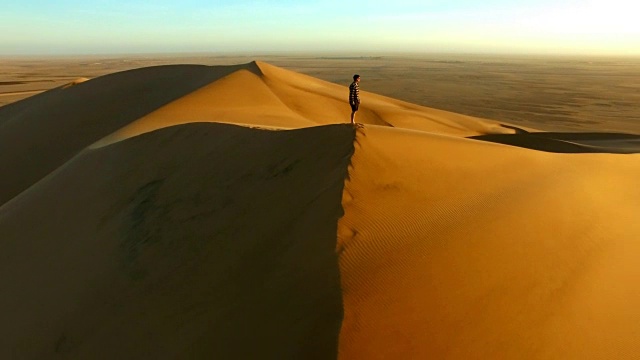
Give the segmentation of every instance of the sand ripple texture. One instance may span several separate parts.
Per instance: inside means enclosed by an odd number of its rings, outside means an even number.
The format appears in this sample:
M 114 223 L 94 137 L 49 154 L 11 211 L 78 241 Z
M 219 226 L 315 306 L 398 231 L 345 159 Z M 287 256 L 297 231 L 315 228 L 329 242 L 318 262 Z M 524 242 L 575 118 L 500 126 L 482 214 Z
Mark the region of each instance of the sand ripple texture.
M 339 221 L 337 251 L 339 255 L 344 304 L 344 317 L 340 338 L 339 359 L 532 359 L 634 358 L 640 351 L 640 294 L 638 257 L 640 253 L 640 192 L 636 183 L 640 176 L 640 155 L 556 154 L 407 130 L 367 126 L 359 130 L 343 197 L 344 217 Z

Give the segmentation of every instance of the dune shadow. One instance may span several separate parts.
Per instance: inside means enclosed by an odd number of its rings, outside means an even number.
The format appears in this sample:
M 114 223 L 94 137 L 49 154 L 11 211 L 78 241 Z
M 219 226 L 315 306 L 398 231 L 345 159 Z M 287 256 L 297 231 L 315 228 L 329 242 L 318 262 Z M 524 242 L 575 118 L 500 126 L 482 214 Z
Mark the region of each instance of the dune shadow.
M 502 125 L 505 127 L 516 130 L 516 134 L 492 134 L 468 137 L 476 140 L 487 141 L 542 151 L 558 153 L 612 153 L 623 154 L 640 153 L 640 135 L 620 133 L 611 133 L 589 132 L 582 133 L 566 132 L 528 132 L 522 129 L 515 127 Z
M 6 202 L 67 161 L 81 150 L 109 134 L 153 111 L 212 82 L 240 69 L 257 71 L 254 63 L 234 66 L 170 65 L 141 68 L 106 75 L 69 87 L 59 87 L 0 108 L 0 169 L 21 169 L 21 171 L 7 172 L 0 184 L 0 205 Z
M 347 123 L 285 131 L 267 131 L 226 124 L 190 123 L 159 129 L 95 150 L 84 152 L 36 186 L 29 196 L 18 199 L 21 206 L 8 209 L 0 217 L 0 249 L 7 272 L 0 273 L 0 281 L 7 290 L 0 303 L 12 310 L 0 327 L 0 359 L 48 357 L 87 358 L 87 354 L 99 353 L 106 358 L 163 358 L 177 353 L 183 358 L 248 359 L 335 359 L 343 314 L 342 295 L 338 258 L 335 250 L 338 219 L 344 214 L 341 201 L 351 156 L 354 151 L 355 129 Z M 32 293 L 58 301 L 35 301 Z

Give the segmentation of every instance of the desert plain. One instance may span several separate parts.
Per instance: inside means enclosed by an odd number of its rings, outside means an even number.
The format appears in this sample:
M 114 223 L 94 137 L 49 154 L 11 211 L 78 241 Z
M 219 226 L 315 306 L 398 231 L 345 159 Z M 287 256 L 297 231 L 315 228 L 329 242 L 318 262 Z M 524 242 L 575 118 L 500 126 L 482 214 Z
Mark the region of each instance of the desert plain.
M 500 58 L 268 57 L 258 58 L 201 56 L 188 58 L 164 57 L 5 60 L 0 113 L 0 309 L 0 359 L 216 358 L 231 359 L 536 359 L 635 358 L 640 351 L 640 267 L 637 260 L 640 255 L 640 136 L 638 132 L 638 69 L 633 59 L 597 60 Z M 362 76 L 358 126 L 348 124 L 347 87 L 354 72 Z

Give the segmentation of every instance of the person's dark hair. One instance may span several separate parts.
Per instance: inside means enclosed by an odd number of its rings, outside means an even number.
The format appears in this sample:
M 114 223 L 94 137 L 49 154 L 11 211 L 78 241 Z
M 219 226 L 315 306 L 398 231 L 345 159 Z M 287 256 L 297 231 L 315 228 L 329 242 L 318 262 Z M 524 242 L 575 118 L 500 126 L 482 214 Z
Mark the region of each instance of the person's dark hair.
M 354 81 L 361 76 L 357 74 L 355 74 L 354 76 L 353 74 L 353 79 Z

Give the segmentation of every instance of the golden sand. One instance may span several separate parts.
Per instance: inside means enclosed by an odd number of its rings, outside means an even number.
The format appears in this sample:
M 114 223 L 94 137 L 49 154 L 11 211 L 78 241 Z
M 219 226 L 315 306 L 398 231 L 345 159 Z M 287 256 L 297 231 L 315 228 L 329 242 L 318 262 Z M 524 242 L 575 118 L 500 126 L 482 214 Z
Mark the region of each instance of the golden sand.
M 640 289 L 636 284 L 640 271 L 636 259 L 640 249 L 640 189 L 640 154 L 584 153 L 568 154 L 527 149 L 529 138 L 516 138 L 515 146 L 473 140 L 470 136 L 513 133 L 517 130 L 509 124 L 424 107 L 363 91 L 357 130 L 349 124 L 348 88 L 259 62 L 235 66 L 162 66 L 120 72 L 52 90 L 0 108 L 0 168 L 5 170 L 0 183 L 0 309 L 6 309 L 0 328 L 0 358 L 335 358 L 347 359 L 504 358 L 631 358 L 640 351 Z M 571 150 L 611 152 L 618 146 L 636 153 L 638 139 L 611 140 L 604 135 L 588 143 L 571 142 Z M 548 143 L 560 153 L 568 142 Z
M 640 313 L 634 309 L 640 302 L 640 290 L 635 282 L 640 273 L 636 258 L 640 250 L 640 223 L 635 213 L 640 207 L 640 192 L 635 184 L 640 175 L 640 155 L 556 154 L 397 129 L 367 127 L 359 131 L 343 198 L 345 213 L 339 224 L 338 240 L 345 313 L 340 341 L 340 357 L 345 359 L 504 358 L 624 358 L 638 352 L 640 344 L 635 334 L 640 330 Z

